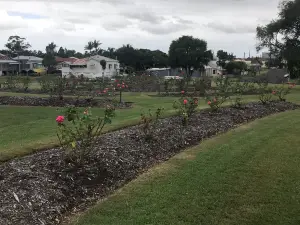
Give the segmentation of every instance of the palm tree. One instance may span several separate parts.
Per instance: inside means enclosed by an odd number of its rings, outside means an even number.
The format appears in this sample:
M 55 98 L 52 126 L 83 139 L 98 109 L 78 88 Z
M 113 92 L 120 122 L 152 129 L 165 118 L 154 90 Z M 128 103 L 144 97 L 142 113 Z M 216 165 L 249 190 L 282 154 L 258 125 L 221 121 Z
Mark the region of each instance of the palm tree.
M 90 55 L 94 47 L 94 43 L 90 41 L 88 43 L 84 48 L 85 50 L 90 51 Z
M 93 43 L 93 47 L 95 50 L 96 54 L 98 54 L 98 53 L 100 49 L 101 48 L 99 48 L 102 43 L 101 44 L 98 40 L 94 40 Z

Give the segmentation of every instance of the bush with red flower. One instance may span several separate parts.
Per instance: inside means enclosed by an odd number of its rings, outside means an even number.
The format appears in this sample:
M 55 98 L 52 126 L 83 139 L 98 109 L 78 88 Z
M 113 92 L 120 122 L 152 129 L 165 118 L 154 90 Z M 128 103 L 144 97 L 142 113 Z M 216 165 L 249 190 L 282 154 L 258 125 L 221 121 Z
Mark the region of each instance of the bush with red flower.
M 286 97 L 289 93 L 290 94 L 291 91 L 295 86 L 297 84 L 288 82 L 287 84 L 282 84 L 281 86 L 277 86 L 273 89 L 272 94 L 273 95 L 277 97 L 281 101 L 286 101 Z
M 63 116 L 61 115 L 57 116 L 56 121 L 58 125 L 58 129 L 57 136 L 63 149 L 65 150 L 65 158 L 67 162 L 73 165 L 78 165 L 82 164 L 91 153 L 92 150 L 96 141 L 95 136 L 100 136 L 105 125 L 110 124 L 111 120 L 114 116 L 114 108 L 107 106 L 104 113 L 104 117 L 93 117 L 92 114 L 91 109 L 87 108 L 83 112 L 79 109 L 75 107 L 68 107 L 65 111 Z
M 181 98 L 173 103 L 173 107 L 178 113 L 182 118 L 182 123 L 183 125 L 187 125 L 189 118 L 195 113 L 198 106 L 199 102 L 198 98 L 188 97 L 182 96 Z M 182 94 L 183 96 L 184 92 L 182 92 Z
M 124 82 L 126 81 L 116 80 L 115 79 L 114 86 L 114 90 L 118 92 L 119 92 L 119 103 L 122 103 L 122 94 L 124 91 L 128 89 L 128 85 Z
M 215 96 L 213 97 L 208 97 L 206 98 L 207 102 L 207 105 L 214 111 L 218 110 L 221 106 L 226 100 L 227 99 L 220 96 Z

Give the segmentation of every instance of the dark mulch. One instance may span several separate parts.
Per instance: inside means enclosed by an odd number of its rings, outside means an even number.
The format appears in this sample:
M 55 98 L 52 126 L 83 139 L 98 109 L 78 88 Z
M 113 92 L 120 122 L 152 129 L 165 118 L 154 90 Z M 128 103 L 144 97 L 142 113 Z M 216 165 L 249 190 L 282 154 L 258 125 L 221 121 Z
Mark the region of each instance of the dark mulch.
M 269 106 L 264 106 L 259 103 L 250 103 L 246 105 L 245 109 L 223 108 L 216 112 L 205 110 L 192 117 L 187 127 L 183 128 L 179 117 L 174 117 L 161 120 L 153 141 L 148 143 L 141 134 L 139 125 L 106 134 L 99 138 L 93 154 L 86 163 L 85 169 L 72 170 L 64 163 L 62 150 L 58 149 L 52 149 L 14 160 L 0 165 L 0 224 L 11 225 L 59 224 L 64 217 L 79 209 L 83 209 L 131 180 L 144 170 L 162 161 L 166 160 L 187 147 L 198 144 L 201 140 L 226 131 L 240 124 L 275 113 L 298 108 L 295 104 L 284 102 L 272 102 Z
M 70 105 L 74 105 L 78 107 L 87 107 L 91 106 L 96 107 L 104 107 L 107 105 L 113 105 L 117 108 L 128 108 L 132 106 L 132 103 L 130 102 L 119 103 L 110 99 L 98 99 L 84 98 L 78 99 L 67 97 L 62 99 L 51 97 L 53 98 L 47 97 L 42 97 L 20 96 L 0 96 L 0 105 L 6 105 L 27 106 L 46 106 L 61 107 Z

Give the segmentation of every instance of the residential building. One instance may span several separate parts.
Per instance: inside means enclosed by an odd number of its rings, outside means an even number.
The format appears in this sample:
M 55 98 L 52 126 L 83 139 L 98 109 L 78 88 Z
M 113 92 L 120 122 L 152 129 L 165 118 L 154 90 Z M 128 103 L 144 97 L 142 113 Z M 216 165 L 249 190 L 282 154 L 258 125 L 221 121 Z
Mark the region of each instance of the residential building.
M 56 68 L 58 70 L 62 69 L 63 65 L 67 63 L 68 64 L 75 62 L 75 61 L 79 59 L 74 57 L 65 58 L 59 57 L 55 57 L 56 63 L 57 63 Z
M 32 56 L 18 56 L 12 59 L 18 62 L 14 65 L 16 65 L 16 70 L 21 72 L 25 72 L 34 71 L 34 69 L 39 69 L 43 68 L 43 67 L 42 63 L 43 59 L 38 57 Z
M 204 66 L 204 71 L 202 72 L 196 70 L 192 73 L 192 77 L 211 76 L 219 76 L 223 74 L 223 70 L 222 67 L 218 66 L 216 60 L 213 60 L 209 62 L 208 65 Z M 163 68 L 151 68 L 146 70 L 146 73 L 150 75 L 154 75 L 168 77 L 176 77 L 180 75 L 180 73 L 181 69 Z
M 107 77 L 111 77 L 116 75 L 119 73 L 120 65 L 118 60 L 113 59 L 98 55 L 96 55 L 88 58 L 80 59 L 78 59 L 73 62 L 64 62 L 62 65 L 62 76 L 66 76 L 67 77 L 71 75 L 78 76 L 83 76 L 88 78 Z M 103 69 L 100 63 L 103 60 L 107 61 L 106 62 L 106 67 L 103 71 Z
M 5 55 L 1 54 L 0 55 L 0 76 L 5 75 L 6 75 L 11 72 L 13 72 L 14 68 L 13 69 L 12 64 L 17 63 L 17 62 L 13 60 L 9 57 Z

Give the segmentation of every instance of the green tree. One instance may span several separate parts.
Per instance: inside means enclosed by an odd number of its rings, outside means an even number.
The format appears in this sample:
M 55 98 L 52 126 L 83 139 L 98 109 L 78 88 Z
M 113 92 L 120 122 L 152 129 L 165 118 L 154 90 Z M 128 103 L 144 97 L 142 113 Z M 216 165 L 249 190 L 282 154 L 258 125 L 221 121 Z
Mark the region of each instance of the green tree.
M 185 72 L 186 76 L 186 80 L 189 81 L 192 75 L 193 71 L 198 70 L 203 72 L 205 65 L 207 65 L 209 61 L 213 59 L 213 55 L 211 51 L 207 49 L 207 41 L 203 40 L 189 36 L 183 36 L 173 41 L 172 42 L 169 49 L 169 63 L 172 68 L 182 68 Z
M 247 68 L 247 64 L 245 62 L 241 61 L 232 61 L 228 63 L 227 63 L 225 67 L 225 68 L 229 74 L 233 74 L 240 75 L 243 70 L 244 72 Z
M 268 48 L 270 53 L 270 59 L 275 56 L 278 59 L 285 59 L 287 62 L 287 66 L 289 71 L 292 78 L 300 77 L 300 42 L 299 38 L 300 34 L 300 0 L 289 0 L 281 2 L 279 9 L 280 9 L 278 18 L 274 19 L 268 24 L 264 26 L 257 26 L 257 36 L 258 42 L 257 49 L 258 51 L 264 48 Z
M 16 35 L 14 36 L 10 36 L 8 39 L 7 44 L 6 42 L 5 46 L 9 51 L 12 54 L 21 54 L 25 51 L 31 47 L 31 46 L 27 41 L 26 43 L 26 38 L 24 38 Z
M 56 49 L 57 45 L 53 42 L 52 42 L 46 46 L 46 55 L 45 55 L 43 60 L 42 62 L 44 66 L 48 68 L 48 72 L 54 69 L 55 64 L 56 66 L 56 61 L 55 57 L 56 53 Z
M 84 48 L 87 52 L 88 50 L 91 55 L 93 48 L 94 50 L 94 43 L 91 41 L 90 40 Z

